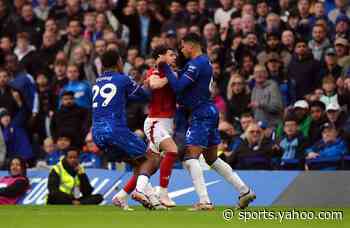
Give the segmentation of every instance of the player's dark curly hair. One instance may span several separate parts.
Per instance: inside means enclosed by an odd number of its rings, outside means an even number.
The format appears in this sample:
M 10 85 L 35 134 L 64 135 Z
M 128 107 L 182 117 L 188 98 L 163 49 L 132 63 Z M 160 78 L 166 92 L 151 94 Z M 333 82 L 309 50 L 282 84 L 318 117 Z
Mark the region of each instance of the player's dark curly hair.
M 165 53 L 169 50 L 174 50 L 168 46 L 164 45 L 159 45 L 157 46 L 153 49 L 153 50 L 151 54 L 154 59 L 156 59 L 160 56 L 158 55 L 162 55 L 167 54 Z
M 108 50 L 102 55 L 101 59 L 102 65 L 104 69 L 109 69 L 114 68 L 117 64 L 118 62 L 121 58 L 120 54 L 117 51 L 113 50 Z

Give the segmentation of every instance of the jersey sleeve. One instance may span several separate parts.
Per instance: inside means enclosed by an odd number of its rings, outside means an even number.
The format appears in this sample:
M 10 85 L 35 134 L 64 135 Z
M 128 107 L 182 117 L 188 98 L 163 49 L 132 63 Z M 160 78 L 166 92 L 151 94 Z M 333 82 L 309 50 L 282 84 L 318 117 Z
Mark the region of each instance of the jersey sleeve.
M 185 71 L 182 76 L 186 77 L 192 81 L 193 82 L 197 80 L 199 74 L 199 70 L 198 70 L 197 66 L 193 65 L 194 64 L 189 64 L 189 65 Z
M 126 90 L 127 96 L 129 99 L 137 101 L 138 100 L 142 101 L 147 100 L 148 100 L 150 96 L 150 92 L 137 83 L 133 80 L 128 77 L 127 79 Z
M 183 90 L 188 86 L 194 82 L 195 82 L 198 77 L 198 69 L 195 67 L 190 67 L 193 65 L 190 65 L 178 79 L 175 74 L 171 69 L 169 65 L 165 64 L 163 67 L 164 72 L 172 89 L 173 89 L 176 94 L 182 93 Z

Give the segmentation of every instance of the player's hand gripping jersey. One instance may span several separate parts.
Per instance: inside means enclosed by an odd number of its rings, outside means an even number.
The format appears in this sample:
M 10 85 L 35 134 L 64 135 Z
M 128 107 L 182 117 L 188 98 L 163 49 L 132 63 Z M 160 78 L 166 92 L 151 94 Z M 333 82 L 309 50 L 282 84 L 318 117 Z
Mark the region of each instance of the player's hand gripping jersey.
M 176 107 L 176 97 L 174 92 L 171 88 L 169 84 L 167 84 L 161 88 L 152 90 L 152 98 L 149 104 L 149 113 L 148 117 L 153 118 L 171 118 L 175 115 Z M 147 73 L 146 78 L 149 78 L 155 71 L 155 69 L 150 69 Z M 161 70 L 158 75 L 160 78 L 164 78 L 166 76 L 165 75 Z

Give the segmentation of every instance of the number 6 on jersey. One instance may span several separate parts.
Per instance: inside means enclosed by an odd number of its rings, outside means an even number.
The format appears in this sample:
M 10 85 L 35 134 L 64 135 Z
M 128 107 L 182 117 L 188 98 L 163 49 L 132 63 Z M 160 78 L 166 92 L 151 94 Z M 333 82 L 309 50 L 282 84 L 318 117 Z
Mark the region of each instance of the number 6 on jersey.
M 101 89 L 98 85 L 94 85 L 92 89 L 93 93 L 93 108 L 97 108 L 99 104 L 97 103 L 99 102 L 95 102 L 96 97 L 99 95 L 103 98 L 105 99 L 102 103 L 102 105 L 100 106 L 104 107 L 108 106 L 108 105 L 116 94 L 117 92 L 117 88 L 114 84 L 110 83 L 107 84 L 105 84 Z

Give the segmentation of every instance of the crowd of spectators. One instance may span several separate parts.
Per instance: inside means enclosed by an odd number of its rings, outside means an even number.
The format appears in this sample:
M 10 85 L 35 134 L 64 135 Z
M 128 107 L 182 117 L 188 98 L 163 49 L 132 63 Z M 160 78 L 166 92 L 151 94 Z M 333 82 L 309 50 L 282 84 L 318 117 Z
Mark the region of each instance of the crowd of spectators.
M 67 148 L 73 146 L 81 149 L 80 158 L 83 166 L 96 168 L 113 167 L 114 157 L 99 150 L 93 142 L 90 131 L 92 94 L 91 87 L 102 70 L 100 57 L 106 50 L 117 49 L 125 59 L 124 72 L 141 84 L 147 70 L 156 63 L 151 54 L 154 47 L 164 44 L 178 51 L 177 66 L 179 70 L 187 63 L 180 50 L 180 40 L 189 32 L 200 34 L 203 39 L 203 49 L 212 62 L 214 83 L 213 100 L 221 113 L 219 127 L 222 137 L 219 153 L 232 167 L 240 169 L 300 169 L 345 168 L 349 160 L 350 120 L 350 3 L 346 0 L 155 0 L 0 0 L 0 125 L 0 167 L 6 168 L 6 164 L 14 157 L 21 157 L 32 167 L 50 167 L 59 161 Z M 147 113 L 147 103 L 129 103 L 127 112 L 129 128 L 143 138 L 143 123 Z

